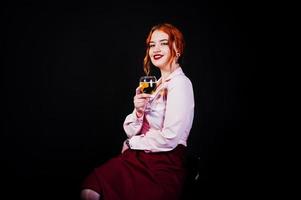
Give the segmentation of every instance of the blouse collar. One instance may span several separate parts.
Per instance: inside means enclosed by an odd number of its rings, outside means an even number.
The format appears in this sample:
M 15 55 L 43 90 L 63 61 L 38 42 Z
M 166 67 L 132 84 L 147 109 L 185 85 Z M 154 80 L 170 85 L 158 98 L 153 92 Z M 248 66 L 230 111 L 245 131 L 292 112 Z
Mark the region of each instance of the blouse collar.
M 165 80 L 165 82 L 168 82 L 169 81 L 176 76 L 180 75 L 184 75 L 184 73 L 181 67 L 179 67 L 176 69 L 170 74 L 168 76 Z M 158 83 L 160 83 L 161 86 L 162 78 L 161 76 L 160 79 L 159 78 Z

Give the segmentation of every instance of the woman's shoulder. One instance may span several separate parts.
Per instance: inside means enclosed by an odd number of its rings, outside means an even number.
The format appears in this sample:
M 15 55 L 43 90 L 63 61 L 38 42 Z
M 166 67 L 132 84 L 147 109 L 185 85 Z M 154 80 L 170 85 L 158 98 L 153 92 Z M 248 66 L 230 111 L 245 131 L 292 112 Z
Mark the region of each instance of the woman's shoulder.
M 187 85 L 192 85 L 192 83 L 189 77 L 187 77 L 184 73 L 180 73 L 182 74 L 177 74 L 179 75 L 175 76 L 169 81 L 171 85 L 177 84 L 181 84 L 182 86 L 182 84 L 186 85 L 189 84 Z
M 188 92 L 193 90 L 193 88 L 191 80 L 184 74 L 180 74 L 180 75 L 175 76 L 169 81 L 168 86 L 167 85 L 168 90 L 172 90 L 177 88 L 177 90 Z

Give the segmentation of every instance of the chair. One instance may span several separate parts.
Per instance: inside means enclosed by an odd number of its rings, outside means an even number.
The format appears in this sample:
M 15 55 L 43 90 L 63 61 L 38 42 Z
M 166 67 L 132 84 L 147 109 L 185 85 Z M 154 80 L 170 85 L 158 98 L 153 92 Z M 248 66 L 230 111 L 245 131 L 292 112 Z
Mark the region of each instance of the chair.
M 186 164 L 187 176 L 184 186 L 184 190 L 181 199 L 183 200 L 187 200 L 187 199 L 191 200 L 194 199 L 198 199 L 197 196 L 197 192 L 199 192 L 200 174 L 200 163 L 201 161 L 200 156 L 193 154 L 187 156 Z

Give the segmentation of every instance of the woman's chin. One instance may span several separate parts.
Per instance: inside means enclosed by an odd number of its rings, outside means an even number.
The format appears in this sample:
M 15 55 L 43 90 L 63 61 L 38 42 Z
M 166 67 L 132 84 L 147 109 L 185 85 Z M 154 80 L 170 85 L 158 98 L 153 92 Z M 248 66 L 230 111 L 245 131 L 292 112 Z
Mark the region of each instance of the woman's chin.
M 158 68 L 162 68 L 164 65 L 164 63 L 162 62 L 153 62 L 153 65 Z

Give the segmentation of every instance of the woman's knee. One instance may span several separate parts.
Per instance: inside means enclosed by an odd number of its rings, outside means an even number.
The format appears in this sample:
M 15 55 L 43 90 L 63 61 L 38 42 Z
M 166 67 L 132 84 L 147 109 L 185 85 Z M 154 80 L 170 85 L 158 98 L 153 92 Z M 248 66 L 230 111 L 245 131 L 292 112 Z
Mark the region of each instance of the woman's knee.
M 96 192 L 94 190 L 88 189 L 83 189 L 81 192 L 81 199 L 84 200 L 98 200 L 100 199 L 100 195 Z

